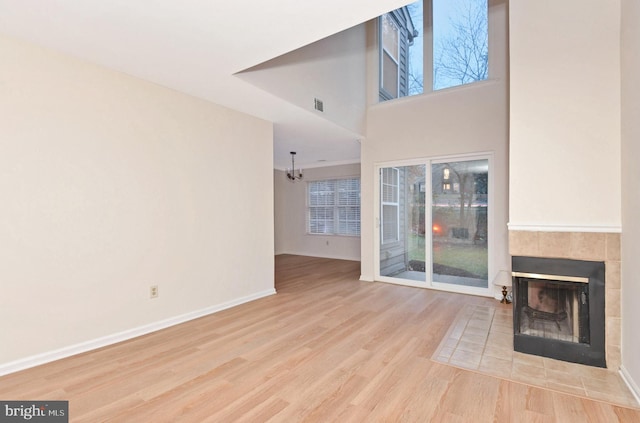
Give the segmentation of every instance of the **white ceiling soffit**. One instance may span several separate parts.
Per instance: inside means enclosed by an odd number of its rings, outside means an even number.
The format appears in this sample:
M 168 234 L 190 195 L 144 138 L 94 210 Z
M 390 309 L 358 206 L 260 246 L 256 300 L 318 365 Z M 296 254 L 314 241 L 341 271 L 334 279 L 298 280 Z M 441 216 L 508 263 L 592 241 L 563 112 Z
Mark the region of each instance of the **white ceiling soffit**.
M 276 124 L 275 131 L 277 140 L 274 150 L 275 168 L 282 168 L 288 155 L 289 151 L 298 151 L 297 164 L 307 167 L 315 165 L 348 161 L 358 162 L 360 157 L 360 145 L 355 140 L 363 138 L 365 127 L 366 103 L 367 43 L 366 25 L 360 24 L 248 69 L 236 75 L 240 78 L 306 111 L 308 118 Z M 313 118 L 323 118 L 316 123 L 309 121 Z
M 352 138 L 354 134 L 340 131 L 339 127 L 305 111 L 234 76 L 238 72 L 366 21 L 408 3 L 402 0 L 327 0 L 316 2 L 293 0 L 228 1 L 212 0 L 0 0 L 0 32 L 58 51 L 274 122 L 276 126 L 275 145 L 284 142 L 295 148 L 296 141 L 286 137 L 299 136 L 306 138 L 305 144 L 320 143 L 309 151 L 307 162 L 323 159 L 337 162 L 340 157 L 340 143 L 336 146 L 333 137 Z M 290 156 L 273 163 L 279 168 L 278 162 L 286 163 Z

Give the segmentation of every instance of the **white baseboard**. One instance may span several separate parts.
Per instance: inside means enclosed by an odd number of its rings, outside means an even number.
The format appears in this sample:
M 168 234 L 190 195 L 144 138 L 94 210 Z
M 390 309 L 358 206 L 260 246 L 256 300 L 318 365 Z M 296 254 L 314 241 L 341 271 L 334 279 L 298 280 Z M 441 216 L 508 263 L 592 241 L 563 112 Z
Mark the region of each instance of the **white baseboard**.
M 364 275 L 361 274 L 360 278 L 358 279 L 361 281 L 370 282 L 374 282 L 374 279 L 375 278 Z
M 625 383 L 629 388 L 636 400 L 639 405 L 640 403 L 640 389 L 639 385 L 635 382 L 624 366 L 620 366 L 619 372 L 622 378 Z
M 156 322 L 134 328 L 110 335 L 51 351 L 35 355 L 0 365 L 0 376 L 16 372 L 96 349 L 124 341 L 153 332 L 227 309 L 268 296 L 276 294 L 275 289 L 270 289 L 213 306 L 191 312 Z

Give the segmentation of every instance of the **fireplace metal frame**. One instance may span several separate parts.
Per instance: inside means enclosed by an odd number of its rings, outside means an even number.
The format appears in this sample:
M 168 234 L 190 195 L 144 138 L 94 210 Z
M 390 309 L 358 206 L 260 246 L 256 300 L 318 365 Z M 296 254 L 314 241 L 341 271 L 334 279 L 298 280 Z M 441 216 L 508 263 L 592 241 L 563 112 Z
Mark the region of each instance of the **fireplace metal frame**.
M 605 264 L 601 262 L 565 259 L 513 256 L 512 263 L 514 299 L 513 310 L 514 334 L 514 350 L 522 352 L 567 361 L 599 367 L 606 367 L 605 350 Z M 589 326 L 588 343 L 577 343 L 534 336 L 520 333 L 520 309 L 524 296 L 518 292 L 519 283 L 521 279 L 529 279 L 526 274 L 533 274 L 549 280 L 560 283 L 585 283 L 584 278 L 588 279 L 588 287 L 589 309 L 588 314 Z

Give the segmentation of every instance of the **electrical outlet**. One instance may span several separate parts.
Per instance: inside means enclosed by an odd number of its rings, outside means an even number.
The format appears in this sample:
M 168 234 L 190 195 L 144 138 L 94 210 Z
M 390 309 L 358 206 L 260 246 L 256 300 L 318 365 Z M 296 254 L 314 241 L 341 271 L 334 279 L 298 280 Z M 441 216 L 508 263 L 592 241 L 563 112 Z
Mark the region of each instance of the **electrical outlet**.
M 150 299 L 157 298 L 159 294 L 158 286 L 156 285 L 154 285 L 150 287 Z

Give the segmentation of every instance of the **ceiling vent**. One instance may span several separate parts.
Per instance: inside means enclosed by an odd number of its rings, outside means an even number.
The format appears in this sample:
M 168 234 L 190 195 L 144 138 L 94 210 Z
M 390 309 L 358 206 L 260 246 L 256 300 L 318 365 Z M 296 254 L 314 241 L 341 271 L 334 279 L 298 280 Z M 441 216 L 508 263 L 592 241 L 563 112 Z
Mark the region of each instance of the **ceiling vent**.
M 314 106 L 315 110 L 322 112 L 324 111 L 323 106 L 323 101 L 317 98 L 314 98 Z

